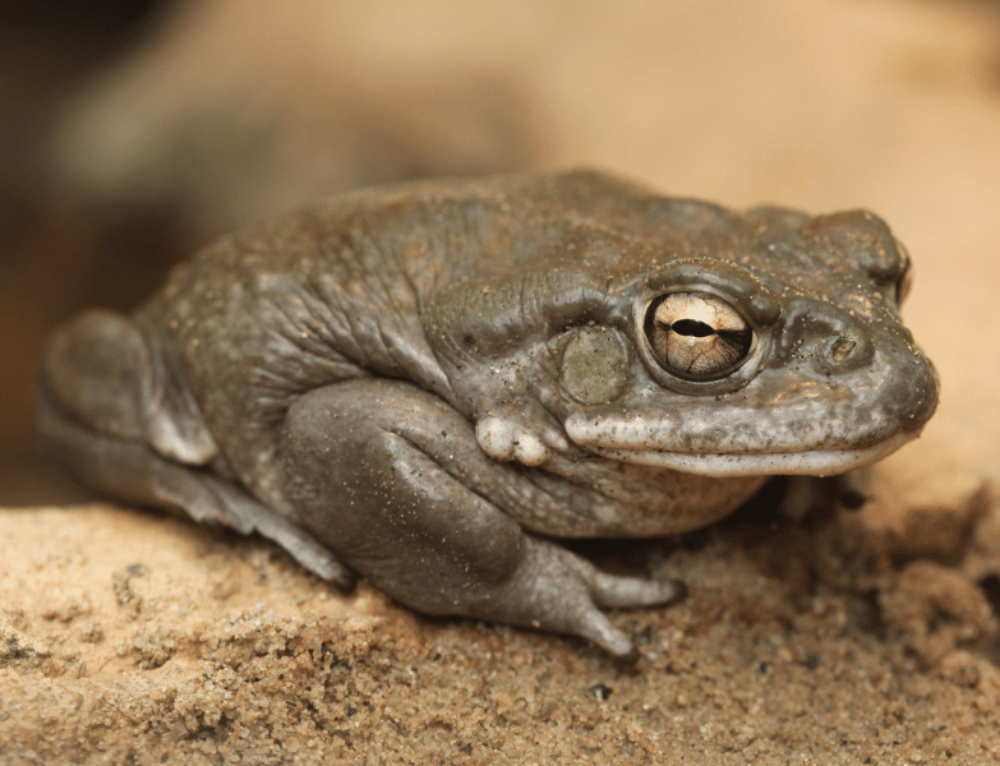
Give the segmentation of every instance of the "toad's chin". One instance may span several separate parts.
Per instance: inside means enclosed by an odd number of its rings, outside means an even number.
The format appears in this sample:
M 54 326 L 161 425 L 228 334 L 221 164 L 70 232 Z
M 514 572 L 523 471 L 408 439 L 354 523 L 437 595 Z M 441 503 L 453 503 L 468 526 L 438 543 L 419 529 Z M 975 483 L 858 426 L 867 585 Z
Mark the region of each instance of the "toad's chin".
M 717 477 L 731 477 L 773 475 L 796 475 L 829 476 L 843 473 L 870 465 L 884 458 L 917 436 L 917 431 L 899 433 L 871 446 L 859 449 L 818 449 L 799 452 L 755 453 L 686 453 L 644 448 L 634 449 L 598 445 L 583 439 L 576 443 L 602 456 L 628 463 L 659 467 L 686 473 Z

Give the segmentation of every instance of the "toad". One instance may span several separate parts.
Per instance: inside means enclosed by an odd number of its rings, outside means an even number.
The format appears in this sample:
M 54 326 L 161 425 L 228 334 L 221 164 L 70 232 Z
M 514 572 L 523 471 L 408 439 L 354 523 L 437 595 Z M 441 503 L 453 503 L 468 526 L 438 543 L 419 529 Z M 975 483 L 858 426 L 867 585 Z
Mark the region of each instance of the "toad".
M 560 544 L 559 538 L 659 536 L 695 530 L 728 515 L 775 475 L 831 476 L 871 464 L 917 436 L 936 408 L 936 373 L 900 320 L 899 308 L 909 284 L 909 259 L 884 222 L 868 211 L 816 216 L 770 206 L 736 212 L 705 202 L 661 196 L 640 186 L 592 171 L 414 183 L 359 191 L 223 239 L 174 269 L 164 287 L 130 317 L 96 309 L 83 314 L 54 334 L 44 353 L 38 395 L 39 427 L 46 446 L 86 484 L 128 502 L 152 505 L 273 539 L 312 572 L 348 588 L 359 575 L 415 610 L 437 615 L 459 615 L 581 636 L 622 658 L 637 651 L 601 609 L 665 604 L 679 595 L 680 584 L 604 573 Z

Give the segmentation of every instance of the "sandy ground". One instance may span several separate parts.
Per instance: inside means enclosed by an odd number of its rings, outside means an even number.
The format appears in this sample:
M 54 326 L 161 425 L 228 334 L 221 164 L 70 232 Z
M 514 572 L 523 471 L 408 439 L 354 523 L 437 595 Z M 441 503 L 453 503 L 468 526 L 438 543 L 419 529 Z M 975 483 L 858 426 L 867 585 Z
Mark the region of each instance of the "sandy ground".
M 1000 21 L 992 5 L 878 1 L 633 3 L 613 11 L 601 3 L 507 3 L 493 15 L 456 0 L 428 5 L 389 1 L 364 12 L 299 0 L 311 23 L 295 30 L 295 48 L 323 52 L 322 37 L 337 29 L 340 55 L 366 56 L 374 68 L 433 58 L 441 67 L 504 66 L 533 89 L 558 139 L 545 165 L 602 165 L 666 189 L 740 206 L 768 200 L 815 211 L 864 206 L 881 213 L 907 245 L 918 268 L 907 321 L 942 373 L 941 408 L 919 441 L 882 463 L 870 477 L 871 502 L 861 510 L 793 523 L 759 506 L 686 539 L 587 548 L 606 567 L 686 580 L 689 599 L 670 608 L 616 613 L 615 622 L 634 635 L 644 654 L 636 666 L 621 666 L 579 641 L 496 626 L 415 616 L 366 586 L 346 597 L 307 574 L 272 544 L 196 527 L 182 520 L 106 505 L 0 510 L 0 763 L 15 765 L 43 763 L 403 763 L 972 764 L 1000 762 L 1000 510 L 998 506 L 1000 313 L 991 307 L 1000 279 Z

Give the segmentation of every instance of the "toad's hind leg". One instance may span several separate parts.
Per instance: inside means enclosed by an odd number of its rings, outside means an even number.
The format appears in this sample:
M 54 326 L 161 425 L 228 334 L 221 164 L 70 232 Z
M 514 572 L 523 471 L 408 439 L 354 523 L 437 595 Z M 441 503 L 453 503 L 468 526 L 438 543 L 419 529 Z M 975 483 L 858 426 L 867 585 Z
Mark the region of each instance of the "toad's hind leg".
M 37 425 L 44 446 L 85 485 L 125 501 L 186 514 L 200 522 L 225 525 L 245 534 L 257 531 L 287 549 L 298 561 L 321 576 L 349 588 L 354 576 L 320 543 L 305 530 L 262 504 L 235 483 L 222 479 L 203 466 L 164 456 L 151 442 L 163 441 L 163 428 L 151 434 L 150 421 L 157 413 L 150 411 L 158 397 L 148 395 L 151 385 L 151 353 L 137 327 L 125 318 L 105 311 L 90 311 L 58 331 L 49 342 L 43 358 L 36 403 Z M 170 429 L 173 436 L 193 431 L 193 427 Z M 174 438 L 175 452 L 185 450 Z
M 678 584 L 607 575 L 559 545 L 527 534 L 490 499 L 520 494 L 525 503 L 546 501 L 515 467 L 490 460 L 479 448 L 472 425 L 440 399 L 412 385 L 397 381 L 365 379 L 332 385 L 304 395 L 289 411 L 279 452 L 287 497 L 305 523 L 349 565 L 382 589 L 409 606 L 428 613 L 462 615 L 577 635 L 591 640 L 618 656 L 631 658 L 636 652 L 629 639 L 600 612 L 598 607 L 662 604 L 680 595 Z

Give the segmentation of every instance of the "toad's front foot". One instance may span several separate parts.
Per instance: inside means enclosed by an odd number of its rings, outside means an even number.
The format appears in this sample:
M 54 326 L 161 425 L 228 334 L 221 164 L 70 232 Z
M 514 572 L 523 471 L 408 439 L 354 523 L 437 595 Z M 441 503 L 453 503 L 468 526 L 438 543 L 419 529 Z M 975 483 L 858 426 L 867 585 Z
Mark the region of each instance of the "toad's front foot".
M 538 629 L 575 635 L 588 639 L 620 659 L 631 661 L 639 656 L 630 639 L 601 612 L 601 608 L 630 608 L 665 604 L 681 598 L 686 590 L 680 581 L 658 581 L 603 573 L 589 562 L 554 543 L 529 537 L 521 562 L 510 578 L 478 605 L 472 606 L 468 614 Z

